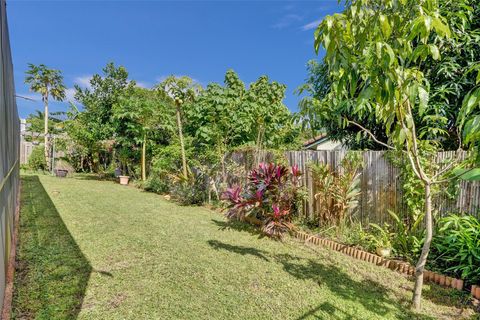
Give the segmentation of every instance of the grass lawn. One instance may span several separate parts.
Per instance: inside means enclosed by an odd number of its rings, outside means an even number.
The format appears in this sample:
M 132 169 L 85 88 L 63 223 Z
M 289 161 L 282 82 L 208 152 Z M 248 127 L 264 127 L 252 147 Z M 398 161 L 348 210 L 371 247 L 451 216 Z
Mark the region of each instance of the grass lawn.
M 109 182 L 80 179 L 62 179 L 46 176 L 23 176 L 21 219 L 13 311 L 16 319 L 300 319 L 457 319 L 475 317 L 473 311 L 465 303 L 468 299 L 466 295 L 434 286 L 425 286 L 422 315 L 413 314 L 407 309 L 413 282 L 400 274 L 359 261 L 354 260 L 338 252 L 306 246 L 295 240 L 280 242 L 258 237 L 254 230 L 241 224 L 228 225 L 221 215 L 200 207 L 182 207 L 167 201 L 160 196 Z

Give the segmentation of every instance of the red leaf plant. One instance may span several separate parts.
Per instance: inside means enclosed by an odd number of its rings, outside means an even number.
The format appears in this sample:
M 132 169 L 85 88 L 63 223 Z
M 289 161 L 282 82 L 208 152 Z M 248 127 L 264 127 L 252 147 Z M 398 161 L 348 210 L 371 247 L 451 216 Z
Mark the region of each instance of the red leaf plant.
M 290 168 L 283 165 L 260 163 L 258 167 L 252 170 L 249 175 L 247 185 L 243 188 L 237 185 L 227 189 L 223 194 L 223 198 L 228 204 L 228 208 L 226 212 L 226 217 L 230 219 L 246 220 L 248 218 L 259 219 L 262 223 L 262 231 L 268 236 L 275 238 L 280 238 L 287 232 L 293 229 L 293 225 L 291 221 L 292 214 L 296 212 L 297 206 L 301 173 L 296 165 Z

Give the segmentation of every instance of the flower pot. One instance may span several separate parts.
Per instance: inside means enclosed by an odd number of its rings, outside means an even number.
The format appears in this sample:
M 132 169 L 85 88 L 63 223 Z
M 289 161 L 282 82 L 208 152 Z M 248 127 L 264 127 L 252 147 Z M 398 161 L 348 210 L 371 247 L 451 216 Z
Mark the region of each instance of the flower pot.
M 389 256 L 390 256 L 391 252 L 391 248 L 379 247 L 376 249 L 376 253 L 381 257 L 385 258 Z
M 129 181 L 129 176 L 119 176 L 119 181 L 121 185 L 128 185 Z

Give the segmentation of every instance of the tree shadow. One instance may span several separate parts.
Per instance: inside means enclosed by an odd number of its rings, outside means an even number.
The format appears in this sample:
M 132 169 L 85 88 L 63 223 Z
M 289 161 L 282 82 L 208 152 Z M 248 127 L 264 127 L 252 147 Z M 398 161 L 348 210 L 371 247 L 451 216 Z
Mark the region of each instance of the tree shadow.
M 16 265 L 12 311 L 13 318 L 28 319 L 38 318 L 47 319 L 59 318 L 76 319 L 81 308 L 92 267 L 76 243 L 37 176 L 22 176 L 21 207 L 19 233 L 17 247 Z
M 260 231 L 260 229 L 256 226 L 252 225 L 243 221 L 235 220 L 230 220 L 224 221 L 226 220 L 211 219 L 212 222 L 219 227 L 220 230 L 229 230 L 229 229 L 241 232 L 247 232 L 251 234 L 252 235 L 258 236 L 258 238 L 262 238 L 266 236 Z
M 392 313 L 399 319 L 434 319 L 433 317 L 423 316 L 412 312 L 389 297 L 390 289 L 379 283 L 370 279 L 357 280 L 353 279 L 347 274 L 339 269 L 337 266 L 324 264 L 312 259 L 299 257 L 288 254 L 281 254 L 274 257 L 276 261 L 283 265 L 284 270 L 291 275 L 298 279 L 315 281 L 318 285 L 324 285 L 328 287 L 330 291 L 344 300 L 354 302 L 362 305 L 368 310 L 382 317 Z M 333 310 L 342 314 L 341 319 L 355 319 L 354 315 L 347 314 L 345 310 L 342 310 L 328 303 L 324 303 L 309 311 L 297 319 L 304 319 L 310 317 L 314 317 L 316 312 L 321 310 L 331 314 Z
M 210 240 L 206 242 L 214 249 L 217 250 L 224 250 L 228 251 L 242 255 L 251 255 L 255 257 L 259 258 L 265 261 L 270 261 L 265 254 L 269 253 L 268 252 L 254 248 L 250 247 L 230 245 L 216 240 Z

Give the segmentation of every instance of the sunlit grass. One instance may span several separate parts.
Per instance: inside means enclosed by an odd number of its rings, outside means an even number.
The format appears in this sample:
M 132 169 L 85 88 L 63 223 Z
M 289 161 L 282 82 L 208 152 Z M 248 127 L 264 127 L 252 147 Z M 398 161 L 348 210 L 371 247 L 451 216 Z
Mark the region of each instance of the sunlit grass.
M 183 207 L 167 201 L 160 196 L 113 183 L 84 179 L 62 179 L 40 175 L 40 181 L 52 200 L 27 197 L 34 186 L 24 182 L 23 202 L 21 234 L 27 234 L 33 226 L 24 220 L 39 219 L 30 209 L 35 201 L 44 201 L 43 211 L 52 213 L 41 218 L 56 226 L 62 224 L 46 206 L 53 204 L 79 248 L 71 245 L 71 250 L 80 252 L 84 256 L 91 271 L 89 277 L 83 277 L 86 287 L 72 286 L 76 299 L 81 302 L 80 319 L 403 319 L 466 318 L 474 312 L 461 303 L 466 298 L 449 290 L 426 286 L 423 315 L 412 314 L 407 307 L 413 283 L 402 275 L 347 257 L 340 253 L 306 246 L 294 240 L 279 242 L 259 237 L 252 228 L 240 224 L 228 225 L 220 215 L 201 207 Z M 42 262 L 56 261 L 56 254 L 33 248 L 42 244 L 20 236 L 36 256 L 25 255 L 25 244 L 20 243 L 19 258 L 30 267 L 24 272 L 44 273 L 45 280 L 63 266 L 56 265 L 43 269 L 47 264 Z M 33 304 L 38 313 L 29 316 L 46 319 L 55 318 L 42 316 L 42 301 L 33 293 L 30 300 L 16 299 L 16 309 L 19 314 Z M 61 290 L 55 290 L 60 283 L 45 281 L 43 285 L 52 293 L 51 301 L 58 299 L 60 309 L 66 304 L 60 300 Z M 26 297 L 34 289 L 32 282 L 19 279 L 16 289 Z M 55 239 L 57 231 L 53 227 L 47 233 L 38 225 L 36 229 L 44 233 L 44 237 Z M 69 318 L 66 313 L 59 313 L 57 318 Z M 63 274 L 67 279 L 72 276 Z

